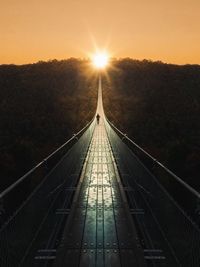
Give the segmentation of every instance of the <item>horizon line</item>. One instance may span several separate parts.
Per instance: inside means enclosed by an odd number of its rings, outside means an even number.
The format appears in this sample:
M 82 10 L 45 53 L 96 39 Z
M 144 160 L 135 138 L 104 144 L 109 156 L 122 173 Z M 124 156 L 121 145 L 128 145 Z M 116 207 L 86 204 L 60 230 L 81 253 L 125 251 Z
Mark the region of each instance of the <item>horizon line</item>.
M 47 63 L 55 61 L 66 61 L 72 59 L 80 60 L 85 61 L 91 61 L 90 57 L 78 57 L 72 56 L 70 57 L 61 59 L 53 58 L 54 59 L 39 60 L 27 63 L 0 63 L 0 66 L 7 66 L 11 65 L 18 66 L 32 65 L 40 63 Z M 113 60 L 114 60 L 118 61 L 128 59 L 135 61 L 140 61 L 138 62 L 146 61 L 154 63 L 160 63 L 168 65 L 186 66 L 190 65 L 193 66 L 200 66 L 200 63 L 183 63 L 185 64 L 178 63 L 166 62 L 158 59 L 158 60 L 149 59 L 147 58 L 139 59 L 127 56 L 123 56 L 125 57 L 110 57 L 111 62 Z

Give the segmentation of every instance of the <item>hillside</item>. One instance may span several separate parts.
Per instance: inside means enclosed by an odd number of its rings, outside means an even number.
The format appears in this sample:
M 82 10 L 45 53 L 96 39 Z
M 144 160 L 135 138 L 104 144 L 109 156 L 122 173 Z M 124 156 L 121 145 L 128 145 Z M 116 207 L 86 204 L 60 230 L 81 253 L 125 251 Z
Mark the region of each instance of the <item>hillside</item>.
M 199 118 L 200 114 L 200 66 L 196 65 L 189 65 L 181 66 L 166 64 L 161 63 L 163 62 L 138 61 L 127 58 L 120 60 L 113 60 L 107 74 L 109 79 L 104 78 L 104 89 L 103 93 L 105 110 L 108 117 L 114 124 L 136 142 L 178 175 L 194 187 L 200 191 L 200 181 L 199 177 L 200 167 L 200 122 Z

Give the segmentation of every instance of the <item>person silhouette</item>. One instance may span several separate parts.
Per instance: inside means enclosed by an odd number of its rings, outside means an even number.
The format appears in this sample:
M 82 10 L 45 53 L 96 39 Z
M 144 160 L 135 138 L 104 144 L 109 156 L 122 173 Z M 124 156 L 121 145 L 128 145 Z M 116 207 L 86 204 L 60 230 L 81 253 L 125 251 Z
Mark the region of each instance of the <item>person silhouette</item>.
M 99 114 L 96 115 L 97 123 L 98 124 L 99 124 L 100 116 Z

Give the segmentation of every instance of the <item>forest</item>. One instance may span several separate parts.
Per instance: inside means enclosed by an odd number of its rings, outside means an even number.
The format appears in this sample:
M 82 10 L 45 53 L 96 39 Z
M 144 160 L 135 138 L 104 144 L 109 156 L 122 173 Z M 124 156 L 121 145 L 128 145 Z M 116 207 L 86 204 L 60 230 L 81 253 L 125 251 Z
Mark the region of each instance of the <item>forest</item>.
M 55 60 L 47 62 L 40 62 L 33 64 L 19 66 L 11 65 L 0 65 L 0 121 L 1 125 L 0 130 L 0 175 L 1 179 L 0 186 L 0 192 L 33 167 L 52 152 L 83 127 L 93 118 L 95 112 L 97 95 L 96 80 L 95 73 L 90 73 L 91 68 L 88 61 L 71 58 L 71 59 L 60 61 Z
M 108 119 L 115 124 L 118 128 L 139 145 L 184 180 L 200 192 L 200 181 L 199 177 L 200 167 L 200 73 L 200 65 L 187 65 L 181 66 L 169 64 L 165 64 L 161 62 L 153 62 L 145 60 L 141 61 L 125 58 L 126 59 L 113 60 L 106 77 L 104 79 L 104 88 L 103 92 L 104 100 L 104 106 Z
M 103 75 L 103 99 L 105 111 L 108 119 L 133 140 L 171 170 L 195 188 L 200 191 L 200 182 L 199 178 L 200 164 L 200 65 L 189 65 L 181 66 L 145 60 L 141 61 L 125 58 L 123 59 L 112 59 L 107 69 Z M 72 58 L 67 60 L 43 62 L 19 66 L 11 65 L 0 65 L 0 120 L 1 124 L 0 131 L 0 170 L 1 182 L 0 190 L 4 189 L 57 148 L 93 118 L 96 109 L 97 91 L 97 72 L 93 71 L 88 60 L 83 60 Z

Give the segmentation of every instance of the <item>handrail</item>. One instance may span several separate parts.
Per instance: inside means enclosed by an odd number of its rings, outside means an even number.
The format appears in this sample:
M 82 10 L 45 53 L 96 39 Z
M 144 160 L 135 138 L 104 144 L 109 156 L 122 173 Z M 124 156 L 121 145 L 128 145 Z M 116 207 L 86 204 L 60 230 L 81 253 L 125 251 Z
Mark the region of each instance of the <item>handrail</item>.
M 110 125 L 115 131 L 119 135 L 123 136 L 122 141 L 125 139 L 126 140 L 138 149 L 143 153 L 155 163 L 158 165 L 166 172 L 176 180 L 176 181 L 187 189 L 198 198 L 200 199 L 200 193 L 197 191 L 175 174 L 166 167 L 155 158 L 153 157 L 146 151 L 137 144 L 132 140 L 125 134 L 117 128 L 114 124 L 109 121 L 107 117 L 106 118 L 107 121 Z
M 200 202 L 199 193 L 188 185 L 151 155 L 124 134 L 112 123 L 107 120 L 105 122 L 107 132 L 114 156 L 116 161 L 123 185 L 127 190 L 125 191 L 129 206 L 133 211 L 132 215 L 140 238 L 142 241 L 142 247 L 150 251 L 156 247 L 162 249 L 161 251 L 164 253 L 166 266 L 183 266 L 200 267 L 200 261 L 199 255 L 200 243 Z M 147 262 L 160 266 L 160 262 L 154 261 L 153 256 L 151 260 Z M 136 210 L 142 210 L 142 215 L 137 214 Z
M 94 119 L 62 145 L 23 176 L 17 181 L 0 194 L 0 249 L 0 258 L 1 266 L 33 266 L 34 257 L 37 253 L 39 244 L 47 244 L 46 248 L 57 248 L 58 241 L 68 215 L 63 213 L 62 216 L 57 216 L 57 211 L 61 209 L 66 210 L 70 209 L 73 201 L 74 191 L 78 184 L 80 176 L 93 134 L 95 126 L 95 120 Z
M 73 140 L 77 139 L 78 141 L 78 136 L 82 135 L 92 122 L 95 119 L 93 118 L 90 122 L 85 125 L 80 131 L 75 134 L 68 140 L 54 151 L 48 156 L 45 158 L 34 167 L 21 177 L 15 182 L 8 187 L 0 193 L 0 199 L 1 199 L 7 194 L 20 184 L 28 177 L 33 173 L 40 167 L 44 164 L 51 158 L 56 154 L 62 150 L 66 145 L 70 144 Z

